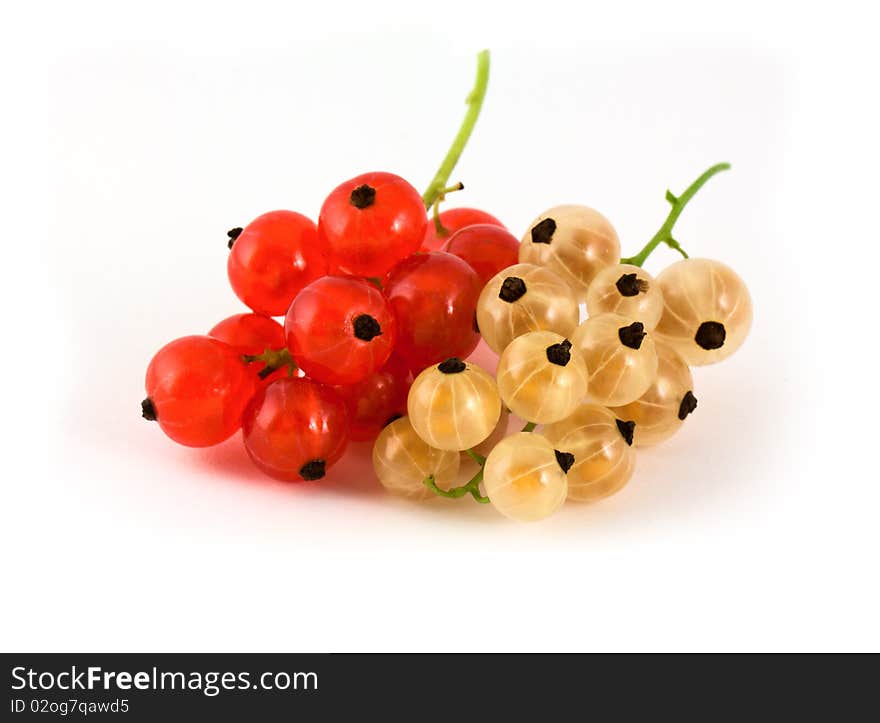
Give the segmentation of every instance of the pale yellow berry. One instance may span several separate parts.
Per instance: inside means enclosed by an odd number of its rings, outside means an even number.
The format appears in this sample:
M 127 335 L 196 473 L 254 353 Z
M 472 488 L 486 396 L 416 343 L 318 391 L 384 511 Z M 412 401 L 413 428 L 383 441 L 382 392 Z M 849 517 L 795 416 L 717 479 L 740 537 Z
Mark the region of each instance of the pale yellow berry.
M 494 378 L 479 366 L 452 357 L 438 365 L 426 368 L 416 377 L 409 392 L 407 406 L 409 418 L 417 434 L 428 444 L 439 449 L 459 451 L 472 448 L 486 439 L 494 430 L 500 417 L 502 404 Z
M 530 225 L 521 242 L 519 252 L 519 261 L 543 266 L 559 274 L 571 287 L 578 301 L 585 301 L 589 287 L 594 278 L 602 269 L 618 263 L 620 256 L 620 244 L 616 231 L 604 216 L 589 207 L 576 205 L 562 205 L 550 209 L 542 214 Z
M 741 346 L 749 331 L 752 320 L 752 304 L 748 290 L 741 278 L 731 269 L 720 262 L 707 259 L 692 258 L 679 261 L 666 268 L 656 279 L 664 298 L 664 311 L 655 330 L 656 337 L 672 346 L 690 366 L 696 366 L 716 363 L 730 356 Z
M 431 475 L 440 489 L 448 489 L 456 484 L 459 465 L 459 453 L 436 449 L 425 443 L 415 432 L 408 417 L 402 417 L 387 425 L 374 442 L 372 456 L 374 470 L 381 484 L 392 494 L 417 500 L 433 499 L 437 495 L 426 487 L 423 481 Z
M 547 331 L 535 331 L 524 334 L 512 341 L 501 355 L 496 374 L 500 396 L 513 413 L 525 420 L 541 424 L 553 422 L 567 417 L 587 394 L 587 368 L 581 356 L 571 352 L 571 343 L 561 335 Z
M 641 323 L 616 314 L 602 314 L 588 319 L 581 324 L 571 337 L 573 349 L 581 355 L 587 367 L 589 376 L 588 393 L 591 400 L 604 406 L 619 406 L 634 401 L 647 391 L 656 376 L 658 363 L 654 342 Z
M 655 328 L 663 311 L 663 296 L 659 286 L 652 276 L 639 267 L 627 264 L 616 264 L 600 271 L 589 286 L 586 302 L 588 314 L 594 316 L 604 313 L 616 313 L 642 323 L 648 332 Z
M 495 508 L 507 517 L 521 521 L 536 521 L 547 517 L 559 509 L 566 497 L 567 483 L 565 472 L 552 445 L 542 436 L 530 433 L 516 433 L 506 438 L 496 445 L 485 462 L 483 483 L 486 494 Z
M 479 298 L 477 308 L 477 323 L 481 334 L 487 345 L 499 355 L 514 338 L 530 331 L 549 330 L 567 336 L 576 328 L 579 320 L 578 304 L 570 288 L 556 273 L 532 264 L 516 264 L 505 269 L 491 279 L 484 288 Z

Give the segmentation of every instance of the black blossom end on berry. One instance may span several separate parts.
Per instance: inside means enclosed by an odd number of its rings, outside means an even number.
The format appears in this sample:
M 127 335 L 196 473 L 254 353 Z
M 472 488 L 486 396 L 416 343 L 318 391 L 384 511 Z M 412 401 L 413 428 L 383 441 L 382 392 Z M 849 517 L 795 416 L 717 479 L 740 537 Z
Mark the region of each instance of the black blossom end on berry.
M 533 243 L 550 244 L 557 227 L 556 221 L 552 218 L 546 218 L 534 226 L 531 230 L 531 239 Z
M 157 421 L 157 415 L 155 407 L 152 401 L 148 397 L 141 402 L 142 416 L 145 419 L 149 421 Z
M 228 241 L 228 247 L 230 250 L 241 233 L 242 233 L 243 229 L 242 227 L 236 227 L 227 231 Z
M 635 322 L 627 326 L 621 327 L 618 331 L 618 335 L 621 342 L 626 347 L 636 350 L 640 349 L 643 340 L 647 334 L 644 330 L 644 325 L 640 322 Z
M 363 210 L 373 205 L 376 197 L 376 189 L 366 184 L 364 184 L 352 190 L 350 197 L 350 203 L 357 208 Z
M 624 421 L 617 418 L 616 423 L 618 429 L 628 446 L 632 446 L 635 426 L 635 421 Z
M 617 289 L 622 296 L 627 297 L 631 297 L 636 296 L 640 293 L 647 292 L 649 285 L 647 281 L 638 278 L 637 273 L 628 273 L 622 275 L 615 284 Z
M 525 282 L 521 278 L 512 276 L 504 279 L 499 294 L 499 298 L 508 303 L 513 303 L 520 299 L 526 293 L 527 289 Z
M 546 350 L 546 355 L 549 362 L 563 367 L 567 365 L 572 357 L 570 351 L 572 344 L 567 338 L 563 342 L 551 345 Z
M 701 324 L 696 333 L 694 339 L 699 346 L 707 351 L 721 348 L 724 344 L 726 337 L 726 331 L 723 324 L 715 321 L 708 321 Z
M 445 374 L 455 374 L 465 371 L 467 365 L 460 359 L 456 357 L 451 357 L 438 365 L 438 370 Z
M 382 427 L 386 427 L 399 419 L 403 418 L 404 414 L 396 413 L 391 415 Z
M 355 337 L 363 341 L 368 342 L 377 336 L 382 335 L 381 327 L 378 321 L 373 317 L 368 314 L 361 314 L 354 319 L 353 328 Z
M 564 473 L 567 473 L 573 465 L 575 461 L 575 456 L 569 452 L 563 452 L 556 450 L 554 450 L 557 462 Z
M 678 419 L 683 421 L 690 414 L 696 410 L 698 401 L 691 390 L 688 390 L 681 401 L 678 413 Z
M 318 480 L 324 477 L 326 473 L 326 465 L 324 459 L 315 459 L 306 463 L 300 468 L 299 473 L 302 478 L 307 481 L 313 481 Z

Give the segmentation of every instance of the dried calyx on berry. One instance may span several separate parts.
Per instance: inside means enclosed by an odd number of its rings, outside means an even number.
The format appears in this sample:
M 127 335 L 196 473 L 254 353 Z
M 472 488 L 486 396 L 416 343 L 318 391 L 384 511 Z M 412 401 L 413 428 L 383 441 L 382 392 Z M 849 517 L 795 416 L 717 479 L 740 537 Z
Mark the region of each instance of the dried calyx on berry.
M 311 481 L 317 480 L 323 478 L 326 472 L 326 465 L 324 459 L 316 459 L 306 463 L 300 468 L 299 473 L 304 480 Z
M 227 231 L 228 241 L 228 247 L 230 250 L 241 233 L 242 233 L 243 229 L 242 227 L 236 227 Z
M 350 204 L 359 209 L 366 209 L 374 204 L 376 196 L 376 189 L 366 184 L 364 184 L 353 189 L 350 195 Z
M 640 322 L 635 322 L 627 326 L 621 327 L 618 331 L 618 335 L 621 342 L 626 347 L 636 350 L 640 349 L 643 339 L 647 335 L 644 329 L 644 325 Z
M 616 423 L 617 427 L 628 446 L 632 446 L 635 426 L 635 421 L 624 421 L 617 418 Z
M 681 401 L 678 413 L 678 419 L 682 421 L 697 408 L 697 399 L 689 389 L 684 396 Z
M 142 414 L 143 418 L 149 421 L 157 421 L 157 415 L 155 407 L 151 399 L 147 398 L 141 402 Z
M 512 303 L 520 299 L 526 293 L 527 289 L 525 282 L 521 278 L 512 276 L 504 279 L 499 292 L 499 298 L 508 303 Z
M 354 319 L 353 326 L 354 336 L 363 341 L 369 342 L 374 338 L 382 335 L 381 327 L 378 321 L 373 317 L 368 314 L 361 314 Z
M 557 225 L 553 218 L 546 218 L 534 226 L 531 231 L 531 239 L 533 243 L 550 244 L 556 229 Z
M 438 370 L 445 374 L 454 374 L 464 372 L 467 366 L 462 360 L 456 357 L 451 357 L 438 365 Z
M 575 456 L 569 452 L 562 452 L 558 450 L 554 450 L 557 461 L 563 472 L 567 473 L 573 465 L 575 461 Z
M 546 355 L 549 362 L 563 367 L 567 365 L 571 358 L 571 343 L 567 338 L 562 342 L 548 346 L 546 350 Z
M 622 275 L 615 284 L 617 289 L 622 296 L 627 297 L 632 297 L 648 291 L 649 285 L 647 281 L 638 278 L 637 273 L 628 273 Z
M 715 321 L 702 322 L 694 337 L 697 344 L 702 348 L 706 350 L 713 350 L 721 348 L 724 344 L 726 337 L 726 331 L 723 324 Z

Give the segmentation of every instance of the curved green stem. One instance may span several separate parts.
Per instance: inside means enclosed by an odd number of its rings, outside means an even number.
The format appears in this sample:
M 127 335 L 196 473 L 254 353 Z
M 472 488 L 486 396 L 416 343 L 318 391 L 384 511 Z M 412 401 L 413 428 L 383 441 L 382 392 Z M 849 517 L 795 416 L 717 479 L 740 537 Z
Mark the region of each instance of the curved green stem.
M 481 466 L 485 464 L 486 459 L 487 458 L 471 449 L 464 450 L 477 464 Z
M 531 432 L 536 428 L 537 424 L 533 422 L 530 422 L 526 423 L 522 430 L 522 432 Z
M 447 185 L 449 178 L 469 139 L 480 113 L 485 96 L 489 78 L 490 56 L 488 50 L 482 50 L 477 57 L 477 71 L 475 85 L 466 100 L 468 107 L 465 117 L 455 138 L 447 154 L 434 177 L 423 195 L 423 200 L 427 209 L 431 208 L 442 194 Z
M 639 253 L 634 256 L 621 259 L 621 263 L 642 266 L 650 254 L 662 243 L 679 252 L 685 258 L 689 258 L 687 254 L 672 236 L 672 230 L 679 216 L 687 204 L 709 179 L 718 173 L 727 170 L 731 167 L 729 163 L 719 163 L 708 169 L 700 176 L 679 196 L 675 196 L 671 191 L 667 190 L 666 199 L 672 207 L 664 223 L 658 231 Z
M 279 369 L 286 366 L 289 370 L 291 374 L 297 368 L 295 363 L 287 348 L 283 348 L 278 350 L 266 349 L 261 355 L 243 355 L 242 360 L 246 363 L 251 363 L 259 361 L 264 362 L 265 366 L 258 374 L 261 379 L 265 379 Z
M 438 487 L 434 478 L 431 474 L 423 480 L 423 484 L 429 489 L 439 496 L 453 499 L 457 499 L 465 496 L 470 493 L 476 502 L 486 504 L 490 502 L 489 498 L 484 496 L 480 493 L 479 486 L 483 478 L 483 469 L 481 465 L 480 470 L 475 474 L 473 478 L 463 485 L 445 490 Z

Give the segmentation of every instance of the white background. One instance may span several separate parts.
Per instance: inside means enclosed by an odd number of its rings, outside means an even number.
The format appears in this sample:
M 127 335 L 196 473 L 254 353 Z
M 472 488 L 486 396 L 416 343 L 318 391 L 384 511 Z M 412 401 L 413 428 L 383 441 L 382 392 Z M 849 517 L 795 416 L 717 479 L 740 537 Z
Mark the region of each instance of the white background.
M 539 2 L 522 11 L 510 3 L 373 2 L 56 3 L 4 4 L 1 204 L 3 208 L 2 513 L 0 640 L 6 650 L 826 650 L 878 649 L 878 586 L 877 357 L 878 52 L 866 3 Z M 637 476 L 621 494 L 595 506 L 571 506 L 545 523 L 522 527 L 467 501 L 415 506 L 384 496 L 364 469 L 362 447 L 322 486 L 287 486 L 258 476 L 236 439 L 209 452 L 177 448 L 138 416 L 145 364 L 166 340 L 203 331 L 240 307 L 225 281 L 225 230 L 272 208 L 292 208 L 313 216 L 334 185 L 364 170 L 394 170 L 422 187 L 430 179 L 462 116 L 478 48 L 493 50 L 492 80 L 483 115 L 455 177 L 468 185 L 455 204 L 478 205 L 501 217 L 517 235 L 545 207 L 565 202 L 592 204 L 611 219 L 632 254 L 665 217 L 664 190 L 679 191 L 710 164 L 727 159 L 734 169 L 713 179 L 684 213 L 676 235 L 691 253 L 725 259 L 749 282 L 755 304 L 755 325 L 745 348 L 724 364 L 695 371 L 699 410 L 670 444 L 640 456 Z M 675 257 L 661 249 L 647 267 L 655 272 Z

